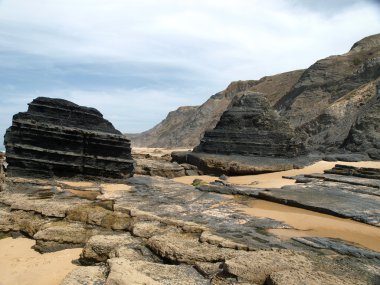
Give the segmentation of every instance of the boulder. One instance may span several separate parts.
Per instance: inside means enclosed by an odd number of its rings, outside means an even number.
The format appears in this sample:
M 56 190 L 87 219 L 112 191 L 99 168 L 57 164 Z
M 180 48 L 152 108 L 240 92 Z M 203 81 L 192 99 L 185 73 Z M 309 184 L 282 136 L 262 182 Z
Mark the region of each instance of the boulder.
M 137 240 L 133 239 L 130 234 L 115 234 L 111 235 L 96 235 L 91 237 L 87 242 L 82 252 L 81 257 L 81 262 L 89 263 L 96 262 L 103 262 L 110 258 L 112 253 L 113 255 L 116 250 L 121 247 L 130 245 L 137 242 Z
M 44 177 L 61 176 L 84 176 L 92 177 L 96 176 L 122 178 L 131 176 L 133 171 L 133 161 L 131 155 L 130 141 L 117 130 L 113 126 L 109 121 L 105 120 L 100 112 L 93 108 L 83 107 L 62 99 L 54 99 L 42 97 L 38 97 L 31 102 L 27 112 L 22 112 L 13 116 L 12 126 L 6 131 L 5 142 L 8 166 L 7 172 L 9 176 L 40 176 Z

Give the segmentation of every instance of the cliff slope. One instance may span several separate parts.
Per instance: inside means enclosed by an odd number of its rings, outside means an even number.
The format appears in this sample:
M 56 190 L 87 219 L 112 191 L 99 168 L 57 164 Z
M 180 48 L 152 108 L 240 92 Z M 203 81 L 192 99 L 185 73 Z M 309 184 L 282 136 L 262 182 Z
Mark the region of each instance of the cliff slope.
M 200 106 L 190 107 L 179 107 L 176 111 L 170 112 L 166 118 L 156 126 L 149 130 L 139 134 L 127 134 L 134 146 L 145 147 L 167 147 L 169 148 L 182 147 L 192 148 L 198 145 L 206 130 L 214 128 L 222 115 L 236 95 L 244 91 L 252 91 L 265 93 L 269 100 L 271 105 L 273 105 L 286 94 L 302 75 L 303 70 L 295 70 L 297 71 L 288 72 L 271 76 L 266 76 L 259 80 L 236 81 L 231 83 L 226 89 L 210 97 L 205 103 Z

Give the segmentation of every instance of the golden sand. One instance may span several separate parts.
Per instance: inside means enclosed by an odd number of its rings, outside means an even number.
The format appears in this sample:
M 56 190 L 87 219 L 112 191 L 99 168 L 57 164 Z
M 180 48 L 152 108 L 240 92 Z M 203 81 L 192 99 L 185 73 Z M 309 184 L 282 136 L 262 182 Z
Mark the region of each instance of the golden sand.
M 321 173 L 325 170 L 333 168 L 337 164 L 342 164 L 354 166 L 359 167 L 369 167 L 380 168 L 380 161 L 347 162 L 338 161 L 336 162 L 319 161 L 319 162 L 301 169 L 294 169 L 286 171 L 277 172 L 254 175 L 238 176 L 229 177 L 228 182 L 232 184 L 245 185 L 260 188 L 279 188 L 286 185 L 291 185 L 295 184 L 295 180 L 285 179 L 281 176 L 291 176 L 303 174 Z M 207 182 L 215 181 L 219 177 L 212 176 L 208 176 L 205 175 L 201 176 L 186 176 L 174 178 L 172 180 L 190 185 L 194 179 L 201 179 Z
M 31 248 L 36 241 L 25 238 L 20 238 L 14 239 L 10 238 L 0 239 L 0 285 L 8 285 L 12 284 L 16 285 L 56 285 L 60 284 L 66 275 L 76 267 L 71 261 L 78 259 L 82 249 L 68 249 L 56 252 L 41 254 L 35 251 Z
M 101 186 L 105 192 L 123 191 L 130 191 L 132 187 L 126 184 L 110 183 L 102 183 Z
M 62 183 L 68 186 L 75 187 L 84 187 L 82 188 L 89 187 L 94 187 L 95 185 L 95 183 L 93 182 L 77 181 L 64 180 L 60 180 L 59 183 Z
M 351 220 L 332 216 L 311 211 L 261 200 L 255 200 L 251 199 L 244 203 L 249 207 L 242 207 L 240 210 L 250 215 L 258 217 L 269 218 L 283 222 L 295 228 L 296 229 L 272 229 L 267 231 L 283 238 L 300 237 L 306 237 L 308 236 L 337 238 L 370 249 L 380 252 L 380 228 Z

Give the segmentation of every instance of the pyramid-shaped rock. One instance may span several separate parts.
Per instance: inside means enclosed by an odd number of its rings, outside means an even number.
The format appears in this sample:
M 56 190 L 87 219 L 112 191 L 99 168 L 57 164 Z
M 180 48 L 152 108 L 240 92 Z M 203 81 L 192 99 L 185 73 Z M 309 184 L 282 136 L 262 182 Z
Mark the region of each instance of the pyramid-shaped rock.
M 5 136 L 6 158 L 8 163 L 7 176 L 36 176 L 49 177 L 56 176 L 60 177 L 81 176 L 91 177 L 95 176 L 119 178 L 131 176 L 133 169 L 133 161 L 131 155 L 130 141 L 117 130 L 113 126 L 109 121 L 105 120 L 100 112 L 93 108 L 83 107 L 65 100 L 40 97 L 33 100 L 29 105 L 28 111 L 14 115 L 12 125 L 7 131 Z
M 268 100 L 264 94 L 253 92 L 246 92 L 239 96 L 235 97 L 230 106 L 223 114 L 218 123 L 214 129 L 206 132 L 201 142 L 194 150 L 196 152 L 203 152 L 217 154 L 231 154 L 246 155 L 265 156 L 294 157 L 304 153 L 304 145 L 295 139 L 295 134 L 293 130 L 286 119 L 280 117 L 274 109 L 270 105 Z

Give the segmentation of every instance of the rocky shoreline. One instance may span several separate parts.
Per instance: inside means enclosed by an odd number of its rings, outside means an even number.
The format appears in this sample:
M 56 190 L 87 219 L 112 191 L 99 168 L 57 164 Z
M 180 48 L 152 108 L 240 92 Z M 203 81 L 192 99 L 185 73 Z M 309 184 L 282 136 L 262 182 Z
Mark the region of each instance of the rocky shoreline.
M 0 228 L 2 232 L 20 231 L 36 240 L 35 249 L 41 252 L 49 252 L 70 248 L 83 248 L 79 261 L 82 265 L 66 276 L 61 284 L 137 284 L 297 284 L 304 282 L 308 284 L 378 284 L 380 268 L 380 253 L 333 239 L 307 237 L 283 240 L 265 231 L 269 229 L 292 228 L 288 225 L 269 219 L 250 216 L 239 210 L 245 206 L 234 200 L 234 195 L 255 192 L 255 196 L 279 194 L 273 190 L 257 189 L 235 191 L 233 186 L 214 186 L 210 188 L 189 186 L 159 177 L 137 176 L 121 181 L 64 181 L 57 179 L 31 179 L 7 178 L 0 196 Z M 318 183 L 333 183 L 319 178 L 313 178 L 310 182 L 298 185 L 297 187 L 310 187 Z M 336 182 L 354 189 L 359 186 L 342 181 Z M 356 193 L 356 199 L 369 194 Z M 361 173 L 360 169 L 355 168 L 353 173 Z M 87 195 L 93 192 L 97 193 L 92 198 Z M 338 166 L 335 171 L 341 172 L 342 167 Z M 341 177 L 354 178 L 358 176 L 345 176 Z M 358 177 L 361 184 L 364 178 Z M 373 189 L 378 188 L 361 185 Z

